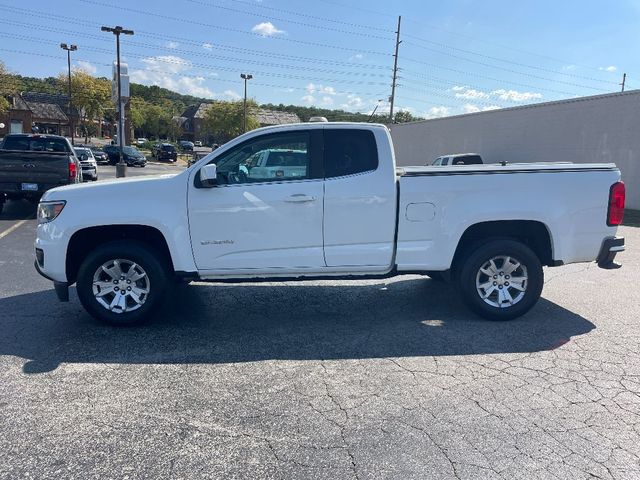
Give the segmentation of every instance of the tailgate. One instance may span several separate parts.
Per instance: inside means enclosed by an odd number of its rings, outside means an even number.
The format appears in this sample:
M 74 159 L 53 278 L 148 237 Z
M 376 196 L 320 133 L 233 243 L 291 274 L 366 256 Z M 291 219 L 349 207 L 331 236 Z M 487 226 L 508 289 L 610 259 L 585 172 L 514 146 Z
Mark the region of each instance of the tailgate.
M 69 183 L 69 152 L 35 152 L 0 150 L 0 189 L 9 191 L 20 190 L 22 183 L 37 183 L 40 191 L 45 185 L 49 188 L 56 185 L 63 185 Z

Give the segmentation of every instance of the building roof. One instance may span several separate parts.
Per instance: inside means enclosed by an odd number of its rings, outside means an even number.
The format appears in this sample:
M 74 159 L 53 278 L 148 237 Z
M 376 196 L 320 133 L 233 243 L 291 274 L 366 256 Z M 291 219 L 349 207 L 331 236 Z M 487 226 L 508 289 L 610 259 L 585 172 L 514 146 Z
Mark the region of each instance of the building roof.
M 32 113 L 34 121 L 42 121 L 42 120 L 54 122 L 56 123 L 61 122 L 61 123 L 68 122 L 68 118 L 59 105 L 50 103 L 34 102 L 26 102 Z
M 259 108 L 260 109 L 253 110 L 252 113 L 258 121 L 260 125 L 265 126 L 278 125 L 296 123 L 300 123 L 300 119 L 297 114 L 288 112 L 276 111 Z
M 295 123 L 300 123 L 300 118 L 295 113 L 276 111 L 259 108 L 255 109 L 252 109 L 251 114 L 256 118 L 260 125 L 265 126 L 286 124 Z M 212 103 L 199 103 L 201 104 L 192 105 L 186 108 L 180 117 L 191 118 L 204 118 L 207 110 L 214 104 Z

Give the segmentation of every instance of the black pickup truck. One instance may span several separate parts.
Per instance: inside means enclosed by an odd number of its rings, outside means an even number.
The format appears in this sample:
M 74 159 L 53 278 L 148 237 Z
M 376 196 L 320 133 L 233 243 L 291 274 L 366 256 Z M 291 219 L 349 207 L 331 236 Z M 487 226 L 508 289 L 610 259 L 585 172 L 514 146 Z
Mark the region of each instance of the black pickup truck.
M 26 199 L 37 202 L 45 191 L 55 187 L 82 182 L 82 175 L 79 162 L 72 147 L 67 139 L 61 136 L 32 134 L 9 134 L 0 143 L 0 213 L 6 199 Z

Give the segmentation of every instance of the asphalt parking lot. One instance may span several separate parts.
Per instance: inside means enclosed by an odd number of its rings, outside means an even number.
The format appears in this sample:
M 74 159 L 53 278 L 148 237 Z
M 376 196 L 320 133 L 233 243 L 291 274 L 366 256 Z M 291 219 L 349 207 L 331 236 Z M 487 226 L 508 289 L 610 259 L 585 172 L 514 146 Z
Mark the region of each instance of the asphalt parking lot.
M 34 272 L 32 247 L 35 225 L 31 204 L 11 202 L 0 218 L 0 478 L 360 478 L 639 479 L 640 473 L 640 228 L 624 227 L 619 230 L 627 238 L 627 251 L 619 257 L 625 267 L 616 271 L 603 271 L 592 263 L 547 269 L 543 300 L 525 317 L 505 324 L 478 319 L 463 308 L 451 287 L 422 277 L 408 276 L 386 281 L 312 282 L 277 284 L 223 285 L 198 283 L 175 287 L 154 324 L 134 329 L 115 329 L 96 323 L 83 311 L 72 288 L 70 303 L 58 303 L 50 283 Z M 144 169 L 128 169 L 132 174 L 177 171 L 180 166 L 150 165 Z

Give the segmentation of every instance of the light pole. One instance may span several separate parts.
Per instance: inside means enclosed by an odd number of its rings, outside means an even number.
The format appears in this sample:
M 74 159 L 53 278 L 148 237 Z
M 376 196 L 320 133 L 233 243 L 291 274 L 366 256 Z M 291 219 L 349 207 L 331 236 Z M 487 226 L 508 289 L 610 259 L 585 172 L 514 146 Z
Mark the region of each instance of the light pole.
M 70 127 L 71 139 L 72 145 L 75 145 L 74 140 L 74 129 L 72 107 L 72 92 L 71 73 L 70 52 L 78 50 L 76 45 L 68 45 L 65 43 L 61 43 L 60 46 L 63 49 L 67 51 L 68 63 L 68 106 Z
M 240 76 L 244 81 L 244 101 L 243 106 L 244 110 L 243 129 L 243 133 L 246 133 L 247 129 L 247 81 L 253 78 L 254 77 L 250 74 L 246 74 L 242 73 Z
M 126 164 L 123 159 L 124 133 L 124 125 L 125 121 L 124 116 L 124 106 L 122 101 L 121 86 L 120 55 L 120 44 L 119 40 L 120 34 L 131 35 L 135 34 L 133 30 L 127 30 L 120 26 L 112 27 L 101 26 L 101 31 L 113 33 L 116 37 L 117 61 L 117 83 L 118 105 L 118 141 L 119 161 L 116 167 L 116 177 L 126 177 Z

